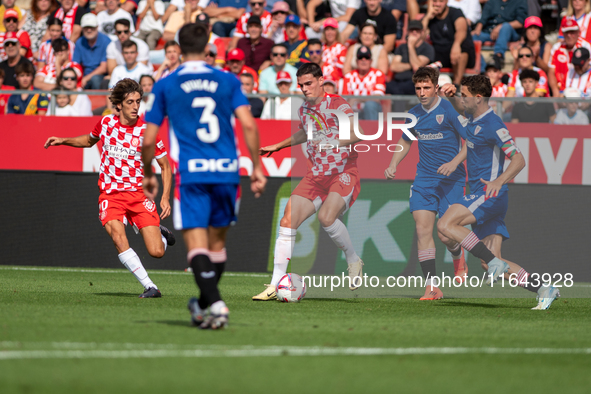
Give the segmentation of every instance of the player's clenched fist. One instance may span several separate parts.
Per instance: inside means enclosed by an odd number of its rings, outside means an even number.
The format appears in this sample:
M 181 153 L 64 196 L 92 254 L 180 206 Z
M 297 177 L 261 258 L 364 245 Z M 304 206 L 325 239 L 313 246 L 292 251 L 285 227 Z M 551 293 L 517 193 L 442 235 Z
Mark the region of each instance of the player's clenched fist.
M 45 142 L 44 147 L 46 149 L 51 146 L 55 146 L 60 145 L 62 144 L 64 139 L 62 138 L 52 136 Z
M 454 84 L 448 83 L 446 84 L 445 84 L 439 88 L 440 95 L 442 95 L 446 97 L 451 97 L 455 96 L 457 89 Z
M 251 177 L 251 190 L 254 194 L 256 198 L 260 197 L 265 190 L 267 179 L 264 175 L 262 171 L 259 166 L 259 168 L 254 168 Z
M 387 168 L 386 169 L 384 173 L 386 179 L 394 179 L 395 177 L 396 170 L 396 166 L 390 166 Z

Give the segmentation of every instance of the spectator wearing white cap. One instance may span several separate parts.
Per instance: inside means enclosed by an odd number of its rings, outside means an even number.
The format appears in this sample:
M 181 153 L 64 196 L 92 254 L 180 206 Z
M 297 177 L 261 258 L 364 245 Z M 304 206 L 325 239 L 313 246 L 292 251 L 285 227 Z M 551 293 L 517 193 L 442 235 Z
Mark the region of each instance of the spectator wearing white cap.
M 587 48 L 577 48 L 574 52 L 571 61 L 573 67 L 568 70 L 566 81 L 566 89 L 573 88 L 578 90 L 582 98 L 587 98 L 591 97 L 591 75 L 590 52 Z
M 289 97 L 277 97 L 266 101 L 261 115 L 261 119 L 290 120 L 297 120 L 298 117 L 296 109 L 300 107 L 303 102 L 301 99 Z M 276 82 L 277 88 L 280 94 L 286 95 L 290 94 L 290 90 L 293 82 L 291 75 L 285 71 L 281 71 L 277 73 Z M 271 107 L 274 101 L 275 111 L 274 118 L 271 114 Z M 291 101 L 295 99 L 295 103 Z
M 568 125 L 589 125 L 589 118 L 579 107 L 579 103 L 581 99 L 581 92 L 577 88 L 572 87 L 564 89 L 564 97 L 573 99 L 573 102 L 566 103 L 566 108 L 562 108 L 557 111 L 557 114 L 553 124 Z
M 285 44 L 275 44 L 271 49 L 271 59 L 272 65 L 266 68 L 260 73 L 259 80 L 259 93 L 264 93 L 279 94 L 279 88 L 276 81 L 278 73 L 282 71 L 286 71 L 290 74 L 292 81 L 292 85 L 289 89 L 293 92 L 297 92 L 296 74 L 298 69 L 286 63 L 287 57 L 287 50 Z
M 81 65 L 83 69 L 82 87 L 85 89 L 99 89 L 102 81 L 107 72 L 107 48 L 111 41 L 108 36 L 98 31 L 98 21 L 96 15 L 87 12 L 81 19 L 82 36 L 78 39 L 74 50 L 73 61 Z

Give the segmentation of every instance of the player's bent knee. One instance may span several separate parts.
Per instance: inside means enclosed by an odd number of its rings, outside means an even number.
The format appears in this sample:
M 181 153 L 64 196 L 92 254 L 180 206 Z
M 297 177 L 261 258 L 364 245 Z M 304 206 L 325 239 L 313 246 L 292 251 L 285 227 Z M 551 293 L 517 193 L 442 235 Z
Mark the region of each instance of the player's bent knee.
M 150 248 L 148 248 L 148 251 L 151 256 L 155 258 L 161 258 L 163 257 L 165 253 L 165 249 L 163 245 L 156 245 L 158 246 L 153 246 Z
M 291 215 L 286 214 L 281 218 L 280 222 L 280 226 L 286 228 L 291 228 Z
M 323 212 L 319 212 L 318 215 L 318 219 L 322 227 L 328 227 L 332 225 L 335 222 L 336 218 L 331 215 L 327 214 Z
M 443 218 L 437 222 L 437 226 L 438 234 L 440 235 L 440 239 L 444 242 L 441 236 L 448 237 L 449 237 L 450 223 L 446 220 Z

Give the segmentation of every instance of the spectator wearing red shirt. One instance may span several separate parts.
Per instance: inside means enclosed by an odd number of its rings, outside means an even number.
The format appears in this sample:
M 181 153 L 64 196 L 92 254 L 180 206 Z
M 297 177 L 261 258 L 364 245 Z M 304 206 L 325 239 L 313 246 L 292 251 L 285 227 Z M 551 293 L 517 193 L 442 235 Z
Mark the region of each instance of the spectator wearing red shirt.
M 576 21 L 572 19 L 564 18 L 561 23 L 561 29 L 564 35 L 564 41 L 556 43 L 552 48 L 550 58 L 548 79 L 550 88 L 551 88 L 553 97 L 559 97 L 566 86 L 566 80 L 574 50 L 578 48 L 585 48 L 591 51 L 591 45 L 580 36 L 580 29 Z
M 251 16 L 248 21 L 247 30 L 249 37 L 244 37 L 238 40 L 237 48 L 243 50 L 245 57 L 245 64 L 258 72 L 259 70 L 263 70 L 271 64 L 270 59 L 271 52 L 274 42 L 271 40 L 262 36 L 263 28 L 261 24 L 261 19 L 257 16 Z
M 508 93 L 506 97 L 525 97 L 525 93 L 519 77 L 522 71 L 527 69 L 536 71 L 539 75 L 539 80 L 535 92 L 538 97 L 549 97 L 548 78 L 545 72 L 540 68 L 534 66 L 534 53 L 532 49 L 526 46 L 524 46 L 518 50 L 518 69 L 513 70 L 510 76 L 508 88 Z
M 581 37 L 587 41 L 591 43 L 591 30 L 589 27 L 591 20 L 591 2 L 588 0 L 569 0 L 566 14 L 562 20 L 567 18 L 575 20 L 579 26 L 581 30 Z M 559 29 L 558 39 L 563 39 L 564 37 L 562 29 Z
M 72 42 L 76 42 L 81 35 L 82 31 L 81 25 L 81 18 L 86 13 L 83 8 L 78 5 L 74 0 L 61 0 L 61 7 L 54 13 L 54 17 L 62 21 L 63 23 L 63 32 L 65 37 Z
M 0 95 L 0 115 L 4 115 L 6 110 L 6 105 L 10 96 L 10 94 L 3 94 L 5 95 Z M 4 69 L 0 68 L 0 90 L 14 90 L 15 88 L 14 86 L 10 86 L 6 85 L 3 84 L 5 75 Z
M 302 58 L 302 62 L 309 63 L 309 62 L 318 64 L 322 69 L 323 74 L 324 78 L 330 77 L 336 84 L 342 79 L 342 70 L 334 67 L 330 64 L 325 64 L 323 60 L 323 46 L 322 42 L 318 39 L 310 39 L 308 42 L 308 46 L 306 52 Z
M 12 8 L 5 11 L 3 23 L 6 31 L 5 33 L 0 33 L 0 60 L 5 60 L 7 57 L 4 50 L 4 37 L 10 32 L 16 33 L 16 37 L 17 37 L 21 47 L 20 50 L 21 55 L 30 60 L 33 60 L 33 55 L 31 49 L 31 41 L 29 35 L 26 31 L 18 29 L 18 12 Z
M 251 12 L 246 12 L 241 15 L 237 22 L 235 31 L 231 43 L 230 41 L 229 49 L 236 48 L 240 38 L 248 37 L 247 27 L 249 19 L 253 16 L 257 16 L 260 18 L 262 29 L 262 35 L 266 37 L 268 34 L 272 21 L 272 17 L 271 13 L 265 10 L 266 1 L 262 0 L 250 0 L 249 4 L 252 10 Z
M 347 53 L 347 49 L 344 45 L 340 43 L 340 34 L 338 30 L 338 21 L 333 18 L 328 18 L 324 21 L 322 37 L 324 43 L 322 56 L 323 66 L 323 73 L 326 75 L 336 74 L 337 79 L 341 79 L 343 74 L 343 68 Z
M 498 69 L 496 64 L 494 62 L 486 65 L 485 70 L 485 74 L 489 79 L 491 83 L 492 87 L 492 92 L 491 97 L 506 97 L 508 90 L 508 86 L 503 83 L 501 79 L 503 74 L 501 70 Z
M 365 46 L 361 46 L 357 52 L 357 68 L 346 74 L 342 82 L 341 95 L 368 96 L 381 96 L 385 95 L 386 86 L 385 85 L 385 76 L 382 71 L 371 67 L 372 57 L 371 50 Z M 381 107 L 379 101 L 363 101 L 356 106 L 360 109 L 360 119 L 369 120 L 378 120 Z M 355 107 L 353 102 L 352 107 Z
M 258 73 L 251 68 L 245 65 L 245 56 L 244 52 L 240 49 L 237 48 L 230 51 L 227 56 L 227 66 L 223 69 L 236 75 L 238 79 L 240 79 L 240 75 L 245 73 L 253 75 L 254 85 L 253 92 L 257 94 L 258 86 Z

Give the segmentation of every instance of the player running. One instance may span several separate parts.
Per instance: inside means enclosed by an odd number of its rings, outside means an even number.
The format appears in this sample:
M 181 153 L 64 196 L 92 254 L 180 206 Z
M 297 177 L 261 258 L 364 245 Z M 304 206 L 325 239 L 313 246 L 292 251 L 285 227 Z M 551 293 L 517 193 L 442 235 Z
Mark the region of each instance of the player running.
M 183 237 L 188 249 L 187 258 L 201 293 L 200 299 L 190 298 L 188 305 L 193 323 L 203 329 L 217 329 L 227 326 L 229 311 L 218 290 L 218 283 L 224 270 L 226 259 L 225 241 L 229 225 L 236 221 L 240 182 L 237 150 L 233 124 L 233 114 L 237 116 L 242 125 L 246 142 L 252 158 L 251 188 L 257 198 L 265 189 L 266 179 L 260 166 L 258 154 L 259 143 L 257 126 L 250 112 L 248 101 L 242 92 L 240 82 L 235 76 L 215 69 L 205 63 L 205 51 L 209 35 L 208 27 L 201 24 L 187 24 L 179 31 L 179 44 L 185 61 L 174 73 L 156 83 L 148 101 L 147 125 L 142 156 L 145 163 L 150 163 L 154 154 L 158 130 L 167 115 L 169 119 L 171 154 L 177 170 L 173 220 L 176 229 L 183 230 Z M 158 183 L 151 171 L 147 170 L 144 191 L 148 197 L 156 195 Z
M 328 149 L 329 145 L 333 147 L 344 147 L 360 140 L 355 137 L 350 140 L 338 140 L 337 115 L 324 113 L 323 110 L 338 110 L 350 117 L 354 115 L 350 106 L 342 97 L 324 92 L 323 85 L 324 81 L 321 67 L 314 63 L 306 63 L 297 70 L 297 80 L 306 100 L 299 109 L 300 129 L 290 137 L 279 143 L 260 148 L 261 155 L 271 154 L 285 148 L 307 142 L 308 170 L 305 176 L 291 194 L 280 222 L 279 234 L 275 246 L 273 275 L 270 283 L 263 292 L 253 297 L 253 301 L 265 301 L 277 299 L 275 288 L 281 277 L 285 275 L 291 258 L 298 228 L 307 218 L 318 212 L 318 220 L 333 241 L 345 254 L 348 265 L 349 281 L 349 289 L 354 290 L 360 286 L 363 262 L 355 252 L 346 227 L 338 218 L 352 206 L 360 191 L 360 183 L 356 161 L 358 154 L 353 150 Z M 313 128 L 313 140 L 307 140 L 307 129 L 309 122 Z M 354 122 L 350 121 L 352 136 Z
M 98 185 L 101 192 L 99 199 L 99 217 L 103 226 L 112 239 L 119 254 L 120 261 L 136 278 L 144 287 L 146 291 L 138 297 L 143 298 L 161 297 L 161 293 L 155 284 L 151 281 L 136 252 L 130 248 L 124 227 L 129 221 L 142 236 L 149 254 L 153 257 L 159 258 L 163 256 L 168 245 L 172 246 L 175 242 L 174 234 L 160 224 L 160 220 L 169 216 L 171 212 L 169 200 L 172 178 L 172 174 L 163 142 L 157 139 L 156 159 L 162 171 L 163 191 L 160 204 L 162 210 L 159 218 L 153 198 L 146 198 L 142 189 L 144 175 L 141 159 L 142 142 L 147 125 L 137 116 L 143 92 L 138 83 L 131 79 L 123 79 L 115 85 L 109 98 L 114 107 L 119 111 L 120 115 L 109 115 L 102 118 L 90 133 L 73 138 L 50 137 L 43 147 L 63 145 L 81 148 L 93 147 L 99 140 L 103 143 Z M 145 168 L 151 169 L 151 161 Z
M 482 260 L 483 268 L 488 271 L 488 284 L 493 283 L 500 275 L 513 274 L 520 286 L 538 294 L 538 305 L 532 309 L 539 310 L 548 309 L 552 303 L 559 295 L 558 289 L 553 286 L 529 279 L 529 274 L 518 265 L 501 258 L 501 247 L 503 240 L 509 237 L 504 221 L 508 206 L 508 184 L 525 166 L 525 160 L 502 121 L 487 104 L 493 90 L 488 78 L 484 76 L 472 76 L 463 79 L 461 90 L 462 97 L 461 104 L 470 120 L 466 128 L 459 129 L 468 146 L 467 163 L 470 194 L 455 202 L 438 222 L 438 231 L 445 237 L 458 242 L 475 256 Z M 442 86 L 442 91 L 447 94 L 455 93 L 455 87 L 450 84 Z M 505 155 L 510 161 L 509 166 L 504 170 Z M 472 232 L 463 226 L 472 224 Z
M 463 162 L 466 157 L 466 146 L 462 147 L 461 138 L 458 130 L 464 127 L 467 122 L 453 107 L 451 103 L 437 96 L 439 71 L 430 67 L 420 67 L 413 76 L 416 94 L 421 104 L 412 108 L 409 112 L 419 120 L 411 131 L 418 140 L 419 160 L 415 179 L 411 187 L 410 202 L 410 210 L 415 221 L 418 240 L 418 257 L 424 275 L 427 280 L 425 294 L 419 300 L 435 300 L 443 298 L 443 291 L 433 285 L 431 277 L 436 276 L 436 251 L 433 236 L 436 214 L 441 218 L 452 203 L 463 197 L 466 174 Z M 461 246 L 457 242 L 444 240 L 453 257 L 455 280 L 461 284 L 468 272 Z M 390 164 L 385 171 L 385 178 L 394 179 L 397 167 L 409 151 L 413 141 L 404 132 L 398 143 L 403 149 L 394 153 Z

